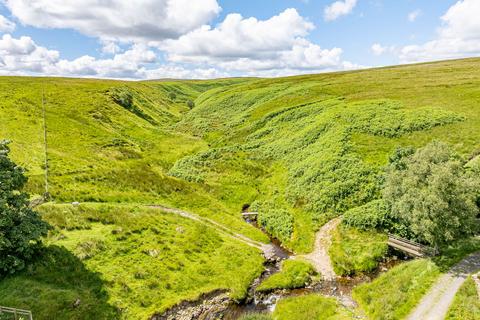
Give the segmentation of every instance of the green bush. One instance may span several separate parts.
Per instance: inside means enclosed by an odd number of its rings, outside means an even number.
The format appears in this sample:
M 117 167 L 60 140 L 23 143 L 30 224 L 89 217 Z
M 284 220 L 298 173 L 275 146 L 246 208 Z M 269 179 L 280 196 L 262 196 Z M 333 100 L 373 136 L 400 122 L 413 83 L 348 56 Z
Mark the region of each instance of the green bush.
M 285 260 L 282 264 L 281 271 L 271 276 L 265 280 L 258 286 L 256 290 L 261 292 L 270 291 L 277 289 L 291 289 L 304 287 L 311 277 L 315 272 L 314 268 L 310 263 L 297 260 Z
M 378 264 L 386 254 L 388 249 L 387 242 L 387 235 L 373 231 L 363 231 L 341 225 L 337 229 L 333 231 L 332 239 L 332 243 L 329 249 L 329 253 L 335 272 L 339 275 L 350 275 L 358 273 L 374 271 Z
M 129 110 L 133 108 L 133 96 L 131 92 L 126 88 L 114 88 L 111 93 L 111 96 L 114 102 L 125 108 Z
M 383 192 L 383 198 L 391 210 L 391 214 L 399 224 L 403 224 L 415 240 L 432 245 L 438 248 L 448 242 L 473 235 L 478 228 L 478 223 L 476 219 L 479 209 L 476 204 L 480 179 L 478 175 L 471 175 L 465 168 L 465 164 L 449 145 L 435 141 L 411 154 L 399 157 L 387 168 Z
M 293 217 L 290 212 L 282 208 L 276 208 L 272 203 L 268 202 L 272 205 L 271 207 L 267 204 L 262 205 L 258 215 L 258 223 L 270 234 L 274 237 L 282 241 L 287 241 L 291 238 L 293 231 Z
M 156 121 L 142 109 L 134 103 L 134 97 L 132 93 L 129 88 L 124 87 L 120 88 L 115 88 L 111 90 L 111 96 L 114 102 L 121 106 L 130 112 L 143 119 L 153 124 L 156 124 Z
M 390 220 L 388 207 L 386 205 L 383 200 L 374 200 L 362 206 L 357 207 L 349 210 L 342 216 L 342 223 L 347 226 L 354 227 L 361 230 L 367 230 L 382 229 L 388 227 Z
M 187 103 L 187 107 L 190 109 L 192 109 L 196 106 L 195 105 L 194 101 L 190 100 L 187 100 L 186 105 Z
M 24 174 L 24 169 L 16 165 L 9 157 L 10 150 L 8 146 L 9 141 L 0 141 L 0 276 L 13 273 L 24 268 L 27 262 L 33 258 L 41 246 L 42 242 L 42 237 L 46 235 L 49 227 L 49 225 L 41 219 L 39 215 L 29 207 L 28 194 L 22 191 L 27 182 L 27 178 Z

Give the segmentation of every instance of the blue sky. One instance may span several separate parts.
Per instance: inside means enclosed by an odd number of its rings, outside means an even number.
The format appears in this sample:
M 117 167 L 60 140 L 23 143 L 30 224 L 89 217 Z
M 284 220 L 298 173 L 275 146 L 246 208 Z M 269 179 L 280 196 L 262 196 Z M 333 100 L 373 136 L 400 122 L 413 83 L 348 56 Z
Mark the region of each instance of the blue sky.
M 476 0 L 395 0 L 194 0 L 106 0 L 79 1 L 65 0 L 0 0 L 0 74 L 47 75 L 134 79 L 159 78 L 204 78 L 230 76 L 275 76 L 322 72 L 435 60 L 475 56 L 480 54 L 480 1 Z

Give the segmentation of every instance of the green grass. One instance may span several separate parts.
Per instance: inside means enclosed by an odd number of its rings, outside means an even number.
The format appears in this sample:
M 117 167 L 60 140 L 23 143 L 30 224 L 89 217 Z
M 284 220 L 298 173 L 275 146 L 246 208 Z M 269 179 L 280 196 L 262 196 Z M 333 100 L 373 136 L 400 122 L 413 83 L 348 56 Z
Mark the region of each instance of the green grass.
M 115 319 L 119 317 L 120 311 L 110 303 L 108 291 L 104 289 L 107 285 L 98 273 L 90 270 L 71 252 L 60 246 L 52 245 L 44 249 L 33 264 L 29 265 L 27 269 L 13 276 L 8 276 L 0 282 L 0 305 L 13 307 L 32 311 L 34 319 L 67 319 L 71 320 L 96 319 Z M 76 299 L 80 299 L 79 307 L 73 307 Z
M 442 272 L 446 272 L 448 270 L 454 265 L 459 262 L 465 257 L 470 254 L 480 250 L 480 237 L 473 237 L 465 239 L 461 239 L 451 243 L 448 245 L 440 249 L 440 254 L 432 259 Z
M 370 283 L 360 285 L 353 290 L 353 296 L 361 308 L 371 319 L 386 320 L 402 319 L 410 313 L 435 281 L 440 273 L 439 269 L 432 261 L 425 259 L 421 259 L 404 263 L 393 268 Z
M 480 319 L 480 297 L 478 293 L 476 285 L 473 279 L 470 276 L 461 287 L 457 293 L 453 302 L 449 309 L 448 313 L 446 317 L 447 320 L 454 320 L 458 319 L 467 320 L 476 320 Z
M 388 249 L 386 235 L 375 231 L 363 231 L 353 228 L 340 225 L 333 231 L 332 238 L 332 243 L 329 249 L 329 255 L 333 264 L 334 270 L 337 275 L 350 275 L 372 271 L 377 268 L 378 264 L 386 254 Z
M 176 126 L 178 130 L 201 138 L 210 144 L 210 151 L 193 154 L 178 161 L 169 173 L 181 178 L 199 177 L 204 184 L 227 184 L 226 192 L 233 193 L 228 185 L 235 181 L 235 189 L 254 195 L 256 202 L 264 212 L 264 226 L 294 251 L 303 252 L 311 248 L 314 231 L 327 219 L 378 198 L 379 186 L 378 176 L 390 153 L 399 145 L 422 146 L 436 138 L 452 144 L 459 152 L 468 155 L 480 148 L 480 117 L 476 100 L 479 96 L 477 87 L 480 82 L 480 73 L 476 71 L 479 59 L 467 60 L 342 73 L 250 81 L 235 86 L 205 92 L 196 99 L 197 107 L 185 116 Z M 252 168 L 238 159 L 251 159 L 264 173 L 254 177 L 256 181 L 262 181 L 261 188 L 241 179 Z M 271 184 L 278 180 L 278 168 L 283 168 L 282 185 Z M 270 211 L 282 212 L 282 219 L 274 219 Z M 272 200 L 276 206 L 269 209 Z M 234 179 L 226 179 L 226 175 L 231 175 Z
M 87 219 L 81 219 L 66 206 L 43 213 L 63 233 L 49 240 L 52 245 L 61 245 L 77 256 L 90 272 L 98 272 L 108 295 L 107 304 L 125 311 L 145 314 L 213 289 L 228 288 L 239 297 L 258 269 L 261 261 L 246 255 L 252 250 L 212 231 L 205 231 L 209 239 L 203 249 L 178 236 L 169 226 L 183 219 L 152 217 L 151 213 L 120 215 L 135 225 L 124 225 L 108 212 L 123 211 L 117 208 L 156 203 L 183 209 L 212 219 L 255 240 L 267 242 L 268 238 L 257 229 L 243 221 L 240 212 L 245 203 L 258 208 L 265 228 L 296 253 L 312 251 L 315 231 L 329 219 L 378 198 L 380 186 L 378 177 L 390 154 L 397 146 L 423 146 L 434 139 L 449 143 L 466 158 L 480 150 L 480 58 L 348 72 L 269 79 L 238 79 L 164 82 L 156 81 L 134 82 L 54 78 L 0 77 L 0 138 L 12 139 L 12 158 L 29 171 L 28 192 L 43 194 L 44 155 L 41 102 L 43 89 L 46 99 L 50 193 L 55 201 L 110 203 L 107 207 L 115 210 L 95 208 L 100 214 L 86 213 Z M 132 262 L 124 257 L 140 243 L 153 246 L 154 238 L 150 226 L 170 221 L 162 237 L 165 246 L 170 247 L 172 260 L 157 270 L 178 279 L 178 287 L 170 284 L 171 289 L 155 290 L 139 284 L 143 281 L 131 276 L 139 265 L 157 275 L 143 260 L 145 254 L 132 253 Z M 340 249 L 340 259 L 349 250 L 361 258 L 370 248 L 357 248 L 347 239 Z M 118 90 L 129 93 L 133 100 L 125 107 L 115 102 L 112 96 Z M 445 265 L 453 264 L 467 249 L 454 248 L 443 258 Z M 200 251 L 192 261 L 186 259 L 182 245 L 191 245 Z M 186 236 L 204 231 L 197 223 L 185 222 Z M 140 233 L 127 234 L 124 240 L 116 240 L 117 225 Z M 112 278 L 116 271 L 130 284 L 125 287 Z M 247 270 L 246 263 L 251 273 L 232 276 L 229 270 Z M 208 270 L 202 267 L 206 256 L 212 256 Z M 219 239 L 223 240 L 218 248 L 209 243 Z M 115 249 L 126 254 L 107 256 Z M 195 107 L 190 111 L 187 100 L 195 101 Z M 159 276 L 161 285 L 167 286 L 168 281 Z M 127 291 L 138 286 L 138 295 Z M 192 287 L 185 280 L 193 276 Z M 224 277 L 215 271 L 226 271 Z M 237 250 L 239 256 L 230 257 Z
M 255 313 L 250 313 L 252 314 L 248 314 L 241 317 L 240 320 L 272 320 L 272 318 L 269 314 Z
M 329 298 L 314 294 L 302 296 L 285 298 L 280 300 L 277 305 L 273 314 L 273 320 L 289 320 L 293 319 L 298 320 L 344 320 L 353 319 L 351 313 L 339 305 L 339 304 L 335 298 Z
M 314 268 L 310 263 L 297 260 L 285 260 L 282 264 L 280 272 L 277 273 L 264 280 L 255 290 L 262 292 L 266 292 L 271 291 L 277 289 L 291 289 L 304 287 L 311 277 L 315 272 Z
M 154 209 L 148 209 L 140 206 L 101 204 L 83 204 L 78 207 L 48 204 L 40 207 L 43 217 L 56 227 L 46 241 L 51 247 L 58 247 L 65 256 L 69 257 L 68 265 L 54 272 L 57 267 L 53 260 L 42 259 L 25 272 L 0 282 L 0 304 L 30 309 L 34 311 L 35 319 L 86 319 L 90 313 L 82 317 L 83 310 L 93 304 L 90 300 L 99 299 L 98 306 L 92 309 L 90 319 L 95 319 L 94 314 L 99 311 L 105 312 L 103 319 L 116 319 L 109 310 L 119 310 L 121 319 L 145 319 L 156 313 L 160 313 L 183 300 L 195 299 L 203 293 L 221 289 L 229 290 L 232 298 L 242 300 L 251 282 L 263 271 L 263 258 L 260 252 L 194 221 Z M 77 294 L 85 305 L 83 309 L 66 308 L 75 302 Z M 78 286 L 82 275 L 91 281 Z M 45 270 L 37 268 L 37 264 L 44 265 Z M 57 272 L 63 275 L 56 280 Z

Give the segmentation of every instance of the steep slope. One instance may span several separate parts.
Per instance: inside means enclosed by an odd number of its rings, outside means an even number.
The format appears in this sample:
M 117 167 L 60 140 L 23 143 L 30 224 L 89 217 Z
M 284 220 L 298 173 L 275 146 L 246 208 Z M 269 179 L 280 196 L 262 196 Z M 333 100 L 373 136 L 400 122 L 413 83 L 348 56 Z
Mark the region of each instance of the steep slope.
M 212 193 L 211 188 L 183 181 L 166 174 L 177 160 L 185 156 L 209 148 L 201 139 L 172 131 L 171 126 L 180 120 L 189 110 L 185 101 L 193 100 L 202 92 L 211 88 L 233 85 L 249 79 L 231 79 L 210 81 L 164 82 L 131 82 L 50 78 L 33 78 L 1 77 L 0 82 L 0 115 L 2 122 L 0 129 L 0 138 L 12 140 L 12 155 L 15 161 L 28 169 L 30 192 L 40 194 L 44 193 L 44 148 L 42 106 L 42 91 L 44 95 L 47 129 L 49 180 L 49 191 L 55 201 L 60 202 L 132 202 L 157 203 L 197 211 L 223 220 L 227 225 L 232 225 L 259 240 L 266 240 L 259 231 L 244 223 L 237 217 L 225 220 L 222 216 L 225 209 Z M 132 105 L 124 106 L 114 101 L 117 92 L 131 94 Z
M 480 107 L 477 102 L 480 97 L 478 86 L 480 82 L 479 59 L 463 60 L 351 72 L 253 81 L 241 85 L 208 91 L 196 98 L 197 107 L 185 116 L 177 126 L 179 130 L 203 138 L 212 146 L 209 150 L 188 156 L 177 162 L 170 172 L 174 176 L 190 181 L 223 185 L 226 194 L 247 194 L 244 203 L 254 203 L 260 214 L 260 222 L 271 232 L 296 251 L 309 251 L 313 243 L 313 231 L 328 219 L 378 196 L 378 173 L 395 147 L 401 145 L 421 146 L 436 138 L 452 144 L 467 157 L 480 150 Z M 249 183 L 253 178 L 257 185 Z

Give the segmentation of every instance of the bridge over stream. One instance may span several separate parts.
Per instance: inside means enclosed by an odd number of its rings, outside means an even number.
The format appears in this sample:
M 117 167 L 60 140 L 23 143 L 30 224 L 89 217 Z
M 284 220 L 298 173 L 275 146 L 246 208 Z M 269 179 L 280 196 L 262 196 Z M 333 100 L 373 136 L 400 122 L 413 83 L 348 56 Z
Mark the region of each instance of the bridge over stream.
M 435 255 L 438 253 L 433 248 L 426 246 L 420 244 L 400 237 L 390 234 L 389 233 L 388 241 L 388 245 L 391 247 L 401 251 L 407 254 L 416 258 L 420 258 L 422 257 Z

